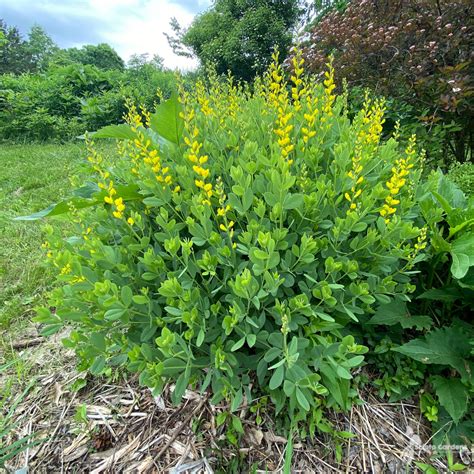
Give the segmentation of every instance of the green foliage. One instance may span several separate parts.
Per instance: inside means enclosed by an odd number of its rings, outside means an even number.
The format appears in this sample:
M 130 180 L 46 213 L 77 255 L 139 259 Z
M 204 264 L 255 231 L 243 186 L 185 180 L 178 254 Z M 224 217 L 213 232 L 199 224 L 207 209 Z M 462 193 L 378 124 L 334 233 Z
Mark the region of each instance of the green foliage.
M 42 72 L 46 71 L 52 58 L 59 49 L 58 47 L 41 26 L 35 24 L 28 33 L 28 41 L 26 47 L 27 52 L 31 55 L 32 62 L 33 62 L 35 71 Z
M 31 64 L 30 56 L 26 54 L 27 52 L 26 43 L 22 38 L 18 29 L 7 25 L 4 20 L 0 19 L 0 31 L 3 39 L 0 51 L 0 74 L 9 73 L 13 73 L 18 74 L 30 70 Z
M 76 63 L 94 66 L 102 70 L 123 70 L 125 65 L 123 60 L 111 46 L 105 43 L 101 43 L 97 45 L 85 45 L 80 48 L 71 48 L 64 50 L 58 50 L 52 61 L 58 64 L 68 65 L 66 64 Z
M 237 79 L 250 80 L 257 75 L 263 73 L 271 61 L 271 53 L 276 45 L 285 57 L 290 47 L 292 36 L 292 29 L 295 25 L 300 14 L 299 2 L 295 0 L 287 0 L 276 2 L 265 0 L 252 1 L 244 0 L 218 0 L 210 9 L 197 17 L 186 32 L 182 36 L 182 43 L 193 51 L 203 64 L 211 63 L 215 64 L 218 74 L 226 74 L 229 70 Z
M 58 50 L 58 48 L 53 41 L 39 25 L 35 25 L 30 29 L 27 40 L 23 39 L 17 27 L 7 26 L 4 20 L 0 19 L 0 74 L 10 73 L 17 74 L 28 72 L 41 72 L 47 69 L 48 64 L 53 56 Z
M 245 396 L 248 404 L 263 394 L 271 398 L 277 413 L 321 427 L 321 406 L 349 408 L 356 394 L 352 386 L 352 371 L 363 363 L 367 349 L 350 333 L 349 324 L 357 325 L 384 303 L 410 301 L 414 264 L 424 259 L 423 247 L 416 248 L 423 223 L 414 199 L 424 188 L 418 184 L 419 170 L 409 171 L 411 191 L 392 175 L 399 166 L 416 165 L 415 150 L 409 147 L 402 163 L 397 141 L 379 142 L 383 112 L 379 103 L 368 103 L 352 122 L 345 113 L 343 101 L 332 96 L 332 71 L 323 86 L 302 80 L 309 99 L 297 107 L 278 86 L 278 65 L 253 94 L 235 88 L 232 83 L 210 82 L 210 94 L 198 84 L 195 91 L 181 91 L 181 104 L 175 96 L 157 109 L 148 129 L 132 109 L 129 114 L 130 132 L 137 138 L 120 143 L 121 154 L 109 162 L 91 150 L 92 182 L 80 196 L 92 205 L 83 211 L 70 200 L 79 233 L 64 242 L 50 235 L 51 264 L 58 269 L 58 280 L 63 286 L 52 292 L 50 304 L 58 310 L 41 309 L 36 319 L 49 335 L 68 323 L 76 327 L 64 344 L 77 350 L 83 368 L 99 375 L 110 366 L 122 366 L 140 374 L 140 382 L 159 393 L 168 381 L 174 381 L 173 401 L 179 402 L 187 386 L 212 393 L 213 404 L 226 399 L 235 411 Z M 314 136 L 303 133 L 310 103 L 319 109 Z M 364 180 L 356 180 L 361 193 L 354 192 L 353 172 L 360 173 L 355 147 L 364 149 Z M 397 183 L 398 204 L 388 200 L 387 182 Z M 382 212 L 387 201 L 396 206 L 389 216 Z M 123 129 L 108 129 L 107 133 L 123 139 Z M 288 116 L 293 127 L 280 126 Z
M 92 65 L 71 64 L 67 66 L 51 66 L 44 75 L 23 75 L 19 76 L 7 75 L 0 76 L 0 137 L 9 140 L 27 140 L 31 141 L 58 140 L 66 140 L 82 134 L 87 130 L 92 131 L 105 125 L 119 123 L 126 111 L 126 98 L 150 108 L 160 99 L 156 95 L 158 90 L 167 97 L 175 87 L 173 73 L 169 71 L 164 71 L 148 65 L 125 71 L 104 71 Z
M 425 375 L 433 394 L 425 392 L 420 399 L 422 411 L 429 420 L 437 424 L 434 429 L 441 438 L 448 432 L 450 437 L 464 432 L 469 421 L 465 416 L 471 403 L 470 396 L 474 385 L 473 380 L 474 361 L 472 355 L 472 344 L 474 329 L 468 315 L 474 298 L 472 275 L 474 259 L 474 243 L 472 229 L 474 224 L 472 199 L 468 200 L 460 190 L 440 172 L 432 172 L 419 199 L 420 208 L 431 234 L 430 258 L 420 264 L 421 273 L 415 299 L 406 305 L 388 304 L 378 310 L 368 323 L 374 325 L 388 326 L 392 329 L 386 332 L 399 344 L 391 344 L 391 351 L 417 361 L 427 368 L 421 370 Z M 398 359 L 397 366 L 390 369 L 390 375 L 375 384 L 393 389 L 393 383 L 398 384 L 398 392 L 405 386 L 408 379 L 400 378 L 402 367 L 407 364 L 403 359 Z M 426 333 L 417 337 L 396 330 L 397 327 L 412 328 Z M 380 360 L 374 362 L 379 365 Z
M 453 165 L 449 170 L 448 176 L 450 180 L 456 184 L 464 193 L 469 198 L 474 195 L 474 164 L 470 162 L 459 164 L 461 163 L 454 163 Z

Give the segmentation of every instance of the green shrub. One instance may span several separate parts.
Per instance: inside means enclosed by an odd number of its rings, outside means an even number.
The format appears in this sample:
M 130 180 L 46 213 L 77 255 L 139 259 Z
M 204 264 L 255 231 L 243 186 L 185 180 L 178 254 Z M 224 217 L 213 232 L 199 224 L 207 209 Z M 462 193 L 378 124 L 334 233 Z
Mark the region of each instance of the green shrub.
M 107 125 L 121 122 L 126 111 L 125 102 L 128 97 L 137 104 L 143 104 L 150 108 L 158 101 L 157 90 L 161 91 L 162 96 L 168 97 L 174 87 L 174 73 L 151 67 L 124 71 L 104 71 L 90 65 L 72 64 L 67 66 L 53 66 L 44 74 L 25 74 L 21 76 L 7 75 L 0 76 L 0 137 L 7 140 L 24 141 L 68 140 L 84 133 Z
M 449 179 L 455 183 L 466 195 L 470 197 L 474 195 L 474 164 L 471 162 L 467 162 L 462 164 L 458 163 L 453 164 L 449 170 Z
M 109 163 L 90 147 L 91 180 L 69 199 L 29 218 L 38 218 L 71 210 L 78 233 L 65 241 L 55 238 L 53 229 L 47 245 L 49 260 L 56 269 L 61 286 L 52 292 L 50 305 L 57 310 L 41 309 L 37 318 L 48 335 L 71 323 L 75 329 L 64 343 L 78 351 L 82 368 L 99 375 L 116 366 L 140 373 L 140 382 L 158 393 L 171 381 L 175 383 L 173 398 L 178 403 L 189 384 L 203 391 L 211 389 L 213 403 L 229 400 L 234 411 L 245 397 L 249 405 L 260 395 L 268 394 L 280 413 L 283 409 L 294 421 L 319 416 L 324 405 L 348 409 L 355 396 L 351 372 L 363 364 L 366 348 L 351 333 L 348 326 L 373 313 L 381 305 L 406 303 L 415 289 L 413 266 L 425 258 L 426 230 L 416 204 L 420 172 L 414 137 L 401 147 L 395 137 L 381 143 L 384 103 L 367 98 L 361 111 L 352 121 L 347 116 L 344 97 L 335 97 L 332 66 L 322 85 L 305 78 L 298 58 L 289 93 L 280 67 L 274 61 L 268 74 L 256 83 L 254 93 L 234 87 L 231 78 L 225 83 L 212 80 L 208 87 L 199 81 L 190 93 L 180 86 L 180 102 L 174 97 L 143 118 L 132 105 L 128 113 L 128 124 L 103 128 L 94 137 L 121 137 L 118 155 Z

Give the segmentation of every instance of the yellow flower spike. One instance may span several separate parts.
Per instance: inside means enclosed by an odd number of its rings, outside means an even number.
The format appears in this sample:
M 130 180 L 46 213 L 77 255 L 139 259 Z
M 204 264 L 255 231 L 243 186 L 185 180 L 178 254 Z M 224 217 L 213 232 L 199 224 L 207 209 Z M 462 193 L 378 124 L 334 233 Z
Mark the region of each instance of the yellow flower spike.
M 293 73 L 290 79 L 293 83 L 292 92 L 292 96 L 294 103 L 294 107 L 295 111 L 299 111 L 302 108 L 301 103 L 301 99 L 306 92 L 306 88 L 303 84 L 303 80 L 302 77 L 304 70 L 302 66 L 304 64 L 304 60 L 302 57 L 302 52 L 300 48 L 296 47 L 294 51 L 294 55 L 292 59 Z
M 379 214 L 383 217 L 393 215 L 396 211 L 396 206 L 400 204 L 400 199 L 396 199 L 394 198 L 406 184 L 406 178 L 409 174 L 409 170 L 413 168 L 413 163 L 411 162 L 416 153 L 415 147 L 416 145 L 416 136 L 412 135 L 409 140 L 409 142 L 405 151 L 405 158 L 401 158 L 396 161 L 395 165 L 392 169 L 392 175 L 390 179 L 386 184 L 387 189 L 389 193 L 385 199 L 385 202 Z M 387 224 L 390 220 L 388 217 L 385 220 Z

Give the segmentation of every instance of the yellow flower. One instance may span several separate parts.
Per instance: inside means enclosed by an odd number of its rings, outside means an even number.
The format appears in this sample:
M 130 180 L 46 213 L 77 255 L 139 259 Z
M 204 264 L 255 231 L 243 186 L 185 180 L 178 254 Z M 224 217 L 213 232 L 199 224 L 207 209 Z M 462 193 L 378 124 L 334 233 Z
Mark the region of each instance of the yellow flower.
M 401 158 L 397 160 L 395 165 L 392 169 L 392 175 L 390 179 L 386 184 L 389 193 L 385 199 L 385 202 L 380 211 L 380 215 L 385 218 L 386 223 L 390 222 L 390 216 L 396 212 L 396 206 L 400 204 L 400 199 L 395 199 L 395 197 L 406 184 L 406 178 L 414 165 L 411 161 L 416 153 L 415 147 L 416 145 L 416 135 L 411 135 L 408 145 L 405 151 L 405 158 Z
M 135 222 L 133 218 L 131 217 L 130 216 L 127 220 L 127 222 L 129 225 L 133 225 Z

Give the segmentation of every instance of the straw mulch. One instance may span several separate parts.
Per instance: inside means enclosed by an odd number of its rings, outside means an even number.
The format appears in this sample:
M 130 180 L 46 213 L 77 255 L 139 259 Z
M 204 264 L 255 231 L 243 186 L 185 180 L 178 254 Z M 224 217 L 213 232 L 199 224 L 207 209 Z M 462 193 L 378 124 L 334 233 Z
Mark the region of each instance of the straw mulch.
M 70 390 L 71 384 L 81 376 L 75 369 L 75 355 L 62 347 L 58 337 L 45 340 L 35 337 L 24 343 L 15 343 L 20 356 L 31 359 L 37 382 L 17 408 L 14 415 L 15 428 L 6 440 L 1 440 L 4 446 L 24 436 L 34 434 L 33 440 L 41 441 L 10 461 L 7 467 L 12 471 L 23 468 L 32 473 L 81 472 L 98 473 L 200 473 L 231 472 L 232 466 L 239 465 L 238 472 L 282 472 L 287 439 L 276 432 L 272 413 L 267 414 L 259 426 L 255 422 L 255 416 L 244 406 L 239 413 L 246 433 L 236 448 L 225 440 L 225 427 L 216 427 L 216 416 L 228 407 L 211 405 L 207 396 L 188 390 L 182 404 L 177 407 L 171 404 L 169 395 L 173 387 L 168 387 L 162 395 L 154 398 L 149 390 L 139 386 L 135 379 L 111 383 L 97 378 L 89 380 L 86 387 L 77 392 Z M 321 434 L 310 440 L 294 439 L 292 469 L 293 473 L 382 473 L 413 472 L 414 461 L 425 461 L 445 473 L 447 469 L 442 460 L 429 461 L 429 430 L 424 424 L 416 405 L 407 403 L 385 403 L 369 392 L 360 394 L 363 402 L 348 413 L 328 413 L 328 417 L 338 430 L 353 432 L 354 438 L 342 440 L 342 458 L 337 456 L 333 441 Z M 87 420 L 80 420 L 77 414 L 82 408 Z

